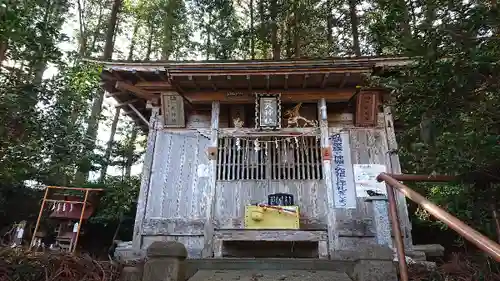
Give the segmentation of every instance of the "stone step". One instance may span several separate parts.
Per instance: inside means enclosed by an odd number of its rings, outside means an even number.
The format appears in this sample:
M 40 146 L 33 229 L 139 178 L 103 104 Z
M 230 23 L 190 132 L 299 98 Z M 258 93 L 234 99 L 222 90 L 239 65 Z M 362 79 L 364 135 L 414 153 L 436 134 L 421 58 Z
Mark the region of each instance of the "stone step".
M 188 278 L 198 276 L 203 272 L 203 276 L 213 274 L 215 274 L 213 278 L 218 275 L 214 272 L 224 272 L 229 271 L 232 275 L 236 271 L 254 272 L 269 271 L 268 273 L 282 271 L 286 272 L 295 270 L 302 271 L 303 276 L 307 272 L 323 272 L 320 274 L 338 274 L 342 275 L 353 272 L 354 263 L 349 261 L 327 260 L 316 259 L 276 258 L 222 258 L 220 259 L 190 259 L 186 260 L 187 269 L 186 274 Z M 239 279 L 212 279 L 221 281 L 232 280 L 241 280 Z M 275 280 L 273 279 L 256 279 L 259 280 Z M 329 279 L 316 279 L 319 280 L 331 280 Z M 288 280 L 296 280 L 294 279 L 285 279 Z
M 328 271 L 298 270 L 200 270 L 187 281 L 352 281 L 347 274 L 342 272 Z
M 348 272 L 353 268 L 354 263 L 350 261 L 313 259 L 287 258 L 223 258 L 219 259 L 188 259 L 187 262 L 188 268 L 193 268 L 200 270 L 271 270 L 305 270 L 328 271 L 333 271 Z

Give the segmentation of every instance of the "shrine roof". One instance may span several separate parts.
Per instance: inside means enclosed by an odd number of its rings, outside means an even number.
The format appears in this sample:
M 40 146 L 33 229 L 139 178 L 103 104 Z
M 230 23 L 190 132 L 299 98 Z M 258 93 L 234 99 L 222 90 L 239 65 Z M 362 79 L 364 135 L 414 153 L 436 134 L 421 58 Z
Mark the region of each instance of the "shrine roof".
M 160 94 L 164 92 L 174 91 L 179 93 L 188 104 L 195 103 L 186 96 L 195 93 L 198 97 L 231 92 L 242 91 L 269 92 L 273 91 L 320 92 L 330 95 L 342 95 L 354 94 L 356 88 L 367 84 L 367 77 L 384 69 L 408 65 L 412 60 L 407 57 L 354 57 L 352 58 L 335 58 L 317 59 L 230 61 L 111 61 L 107 62 L 92 60 L 86 60 L 103 64 L 103 70 L 101 76 L 103 88 L 116 100 L 143 130 L 147 131 L 147 125 L 145 121 L 149 120 L 150 112 L 147 108 L 147 100 L 159 100 Z

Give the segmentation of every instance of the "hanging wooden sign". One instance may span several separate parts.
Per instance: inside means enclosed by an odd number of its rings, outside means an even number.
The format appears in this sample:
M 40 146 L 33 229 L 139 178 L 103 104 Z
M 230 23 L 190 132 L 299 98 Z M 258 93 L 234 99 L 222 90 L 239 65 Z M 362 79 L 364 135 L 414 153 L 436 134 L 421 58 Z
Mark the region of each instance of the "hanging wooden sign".
M 181 128 L 186 126 L 185 122 L 184 101 L 182 97 L 178 94 L 174 92 L 170 92 L 162 94 L 162 112 L 164 123 L 164 127 Z
M 355 125 L 361 127 L 373 127 L 377 125 L 378 115 L 379 97 L 377 92 L 360 92 L 357 97 L 356 102 Z
M 265 129 L 277 129 L 281 128 L 281 114 L 280 95 L 264 94 L 256 94 L 256 128 Z

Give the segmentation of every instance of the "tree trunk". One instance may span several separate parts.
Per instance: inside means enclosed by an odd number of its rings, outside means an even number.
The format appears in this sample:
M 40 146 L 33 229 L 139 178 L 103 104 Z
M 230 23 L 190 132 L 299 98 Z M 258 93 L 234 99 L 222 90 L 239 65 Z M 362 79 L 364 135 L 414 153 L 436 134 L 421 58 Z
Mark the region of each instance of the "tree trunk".
M 77 5 L 79 24 L 79 30 L 80 34 L 79 39 L 79 56 L 84 58 L 87 47 L 87 36 L 85 28 L 84 17 L 83 12 L 84 14 L 83 8 L 82 10 L 81 0 L 77 0 Z
M 101 170 L 100 182 L 104 182 L 105 178 L 107 172 L 108 164 L 110 160 L 112 149 L 113 147 L 114 137 L 116 133 L 117 125 L 119 120 L 121 108 L 116 108 L 115 116 L 112 123 L 109 141 L 108 141 L 105 153 L 103 166 Z M 139 23 L 135 23 L 132 36 L 127 60 L 133 60 L 133 55 L 135 44 L 136 39 L 139 26 Z
M 136 126 L 135 125 L 133 129 L 132 130 L 129 142 L 127 149 L 127 155 L 125 169 L 125 176 L 126 178 L 130 178 L 132 165 L 134 164 L 133 160 L 135 148 L 135 143 L 137 136 L 138 130 Z
M 408 48 L 411 43 L 412 36 L 411 32 L 411 28 L 410 25 L 411 19 L 408 7 L 405 0 L 400 0 L 403 13 L 403 20 L 401 24 L 403 32 L 403 37 L 406 42 L 404 43 L 406 44 L 408 50 Z
M 84 158 L 80 164 L 79 171 L 76 178 L 77 184 L 83 183 L 87 180 L 91 165 L 90 160 L 90 156 L 94 151 L 98 128 L 98 122 L 101 114 L 104 97 L 104 90 L 100 87 L 93 102 L 90 116 L 86 133 L 86 144 L 84 150 Z M 111 60 L 114 47 L 114 42 L 113 40 L 118 18 L 118 13 L 121 7 L 122 0 L 114 0 L 107 29 L 106 38 L 103 55 L 102 58 L 106 61 Z
M 95 47 L 97 40 L 98 35 L 100 31 L 100 26 L 102 21 L 103 15 L 103 5 L 100 5 L 99 9 L 99 13 L 98 20 L 96 26 L 96 27 L 93 33 L 92 42 L 89 48 L 85 51 L 85 55 L 91 55 L 92 53 L 95 49 Z
M 295 0 L 294 3 L 294 13 L 293 24 L 294 30 L 293 34 L 294 38 L 293 40 L 294 50 L 294 57 L 296 58 L 300 58 L 301 54 L 300 53 L 300 30 L 301 32 L 300 23 L 300 12 L 301 14 L 300 7 L 301 9 L 299 0 Z
M 332 52 L 333 48 L 333 36 L 332 32 L 333 28 L 333 24 L 332 5 L 332 0 L 327 0 L 326 4 L 327 14 L 327 21 L 326 19 L 327 25 L 327 32 L 328 54 L 326 55 L 330 56 Z
M 1 66 L 3 62 L 6 58 L 7 48 L 8 50 L 8 45 L 6 41 L 0 41 L 0 66 Z
M 251 59 L 254 60 L 255 58 L 255 45 L 254 18 L 254 1 L 252 0 L 250 0 L 250 49 Z
M 174 29 L 177 24 L 178 17 L 176 14 L 181 6 L 178 0 L 169 0 L 166 8 L 168 12 L 163 20 L 163 30 L 162 47 L 162 51 L 161 60 L 169 60 L 174 50 L 174 45 L 173 38 L 175 30 Z
M 286 35 L 285 54 L 287 59 L 289 59 L 293 57 L 293 18 L 291 14 L 289 12 L 287 15 Z
M 496 22 L 497 24 L 493 26 L 492 26 L 494 37 L 496 37 L 496 38 L 500 37 L 500 24 L 497 20 Z M 491 7 L 491 11 L 493 11 L 493 12 L 498 10 L 498 1 L 496 0 L 490 0 Z M 499 239 L 500 241 L 500 236 Z
M 103 55 L 103 59 L 106 60 L 111 60 L 112 55 L 114 47 L 114 43 L 113 39 L 115 35 L 115 30 L 117 26 L 118 16 L 118 14 L 122 4 L 122 0 L 114 0 L 107 28 L 106 38 Z
M 153 22 L 152 19 L 148 26 L 149 32 L 149 36 L 148 36 L 146 52 L 145 60 L 148 61 L 150 60 L 150 58 L 152 51 L 153 32 Z
M 132 36 L 127 60 L 131 61 L 132 59 L 133 61 L 133 55 L 135 47 L 136 39 L 139 27 L 139 23 L 137 21 L 134 27 Z
M 262 43 L 261 52 L 262 50 L 263 55 L 262 55 L 264 59 L 268 59 L 268 43 L 269 43 L 268 39 L 269 31 L 267 23 L 266 24 L 267 20 L 265 12 L 266 11 L 265 6 L 265 0 L 260 0 L 258 4 L 259 9 L 260 23 L 260 30 L 259 35 L 260 33 L 260 39 Z
M 359 38 L 359 23 L 356 10 L 357 2 L 357 0 L 349 0 L 349 7 L 350 15 L 351 27 L 353 42 L 353 50 L 355 55 L 357 56 L 361 56 L 361 52 Z
M 211 40 L 211 23 L 212 19 L 211 10 L 209 10 L 208 15 L 208 22 L 206 26 L 207 37 L 206 46 L 206 60 L 209 60 L 210 58 Z
M 0 67 L 6 58 L 6 55 L 8 47 L 8 38 L 3 38 L 1 39 L 0 40 Z M 5 18 L 5 13 L 4 9 L 0 9 L 0 18 Z
M 115 113 L 111 128 L 110 136 L 107 145 L 103 161 L 103 165 L 101 171 L 100 180 L 98 181 L 103 182 L 104 182 L 109 164 L 110 159 L 113 146 L 114 139 L 116 132 L 119 119 L 120 115 L 121 108 L 117 106 Z
M 278 41 L 278 23 L 277 25 L 278 9 L 277 0 L 271 0 L 270 6 L 271 26 L 271 41 L 273 56 L 273 60 L 279 60 L 281 51 L 280 49 L 280 45 Z
M 115 24 L 116 30 L 115 28 L 114 33 L 112 38 L 112 42 L 117 42 L 116 41 L 117 35 L 119 31 L 120 19 L 121 18 L 117 17 L 116 26 Z M 114 43 L 113 43 L 113 47 L 111 53 L 111 55 L 109 59 L 111 61 L 112 59 L 112 55 L 114 47 Z
M 49 0 L 46 3 L 44 16 L 43 21 L 43 26 L 44 27 L 40 28 L 41 34 L 39 39 L 40 43 L 40 47 L 38 51 L 41 57 L 34 61 L 31 67 L 31 71 L 33 75 L 33 84 L 37 85 L 41 84 L 43 77 L 44 72 L 46 68 L 47 62 L 45 55 L 45 49 L 48 33 L 47 35 L 48 30 L 47 25 L 51 19 L 51 15 L 53 12 L 53 7 L 52 2 Z

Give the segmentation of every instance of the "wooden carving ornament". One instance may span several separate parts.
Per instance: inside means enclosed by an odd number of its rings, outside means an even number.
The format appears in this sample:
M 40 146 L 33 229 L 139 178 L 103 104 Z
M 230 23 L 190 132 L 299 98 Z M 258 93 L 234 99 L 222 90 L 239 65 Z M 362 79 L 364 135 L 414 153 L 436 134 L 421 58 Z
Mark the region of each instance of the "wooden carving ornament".
M 234 118 L 233 117 L 233 122 L 234 128 L 239 129 L 243 128 L 244 122 L 245 121 L 243 121 L 238 117 Z
M 304 123 L 302 127 L 306 126 L 304 125 L 309 125 L 313 127 L 317 127 L 318 126 L 318 122 L 319 121 L 315 120 L 312 121 L 305 118 L 300 115 L 300 109 L 302 105 L 302 103 L 298 103 L 294 108 L 288 110 L 284 113 L 284 117 L 287 117 L 287 127 L 289 128 L 293 125 L 297 126 L 295 127 L 300 127 L 299 124 L 299 120 L 303 121 Z

